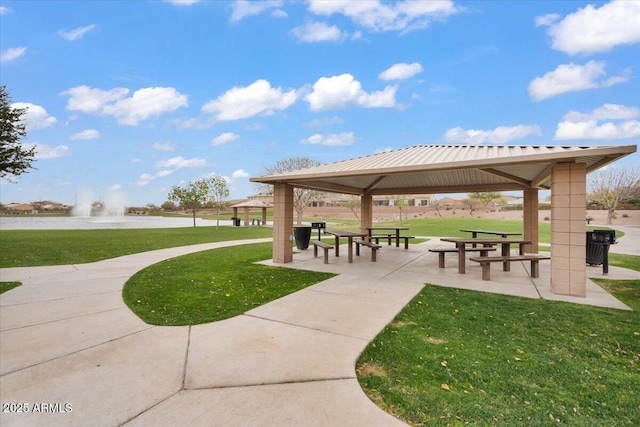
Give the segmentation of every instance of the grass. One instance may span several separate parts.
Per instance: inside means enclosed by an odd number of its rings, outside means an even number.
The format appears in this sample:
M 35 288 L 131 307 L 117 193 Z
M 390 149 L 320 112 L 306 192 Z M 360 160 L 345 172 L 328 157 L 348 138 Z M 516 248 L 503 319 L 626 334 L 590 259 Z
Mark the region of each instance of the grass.
M 17 287 L 21 285 L 21 282 L 0 282 L 0 294 L 1 294 Z
M 167 326 L 200 324 L 234 317 L 256 307 L 334 276 L 333 274 L 296 270 L 253 264 L 271 257 L 271 243 L 264 243 L 216 249 L 187 255 L 167 260 L 141 270 L 128 280 L 123 289 L 123 299 L 132 311 L 148 324 Z
M 150 229 L 111 229 L 89 230 L 8 230 L 0 231 L 0 268 L 72 264 L 92 262 L 130 254 L 165 248 L 195 244 L 230 240 L 271 237 L 273 229 L 260 227 L 224 227 L 201 227 Z
M 367 395 L 382 408 L 412 425 L 525 425 L 529 426 L 559 424 L 585 426 L 635 426 L 640 417 L 640 281 L 598 281 L 636 311 L 632 312 L 541 300 L 535 300 L 427 285 L 369 345 L 357 362 L 359 380 Z

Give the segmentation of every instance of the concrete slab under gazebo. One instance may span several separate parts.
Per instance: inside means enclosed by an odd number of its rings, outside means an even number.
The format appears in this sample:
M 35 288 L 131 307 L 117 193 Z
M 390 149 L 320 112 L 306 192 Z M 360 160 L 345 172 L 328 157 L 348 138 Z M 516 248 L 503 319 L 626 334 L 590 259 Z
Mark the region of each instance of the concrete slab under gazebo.
M 249 200 L 247 201 L 241 202 L 231 206 L 233 210 L 233 217 L 238 219 L 238 209 L 243 209 L 243 220 L 244 226 L 249 226 L 250 216 L 250 210 L 255 209 L 261 209 L 261 219 L 260 224 L 266 224 L 267 213 L 267 209 L 271 208 L 271 205 L 259 200 Z
M 533 243 L 524 249 L 531 253 L 538 253 L 538 193 L 540 189 L 551 191 L 551 262 L 550 285 L 553 293 L 585 297 L 586 293 L 586 265 L 585 261 L 586 233 L 586 178 L 587 174 L 637 151 L 636 145 L 616 146 L 482 146 L 420 145 L 273 175 L 250 178 L 252 182 L 274 184 L 273 263 L 288 263 L 293 261 L 293 250 L 290 240 L 293 230 L 293 189 L 297 187 L 323 191 L 357 195 L 361 196 L 361 228 L 372 227 L 373 217 L 372 197 L 376 195 L 433 194 L 497 191 L 522 191 L 524 204 L 523 225 L 523 237 Z

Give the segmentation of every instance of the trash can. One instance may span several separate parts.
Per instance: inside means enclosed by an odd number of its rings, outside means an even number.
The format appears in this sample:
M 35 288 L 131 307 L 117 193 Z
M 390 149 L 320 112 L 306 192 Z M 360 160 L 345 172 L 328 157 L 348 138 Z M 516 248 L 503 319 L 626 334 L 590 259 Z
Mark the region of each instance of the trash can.
M 602 264 L 604 274 L 608 274 L 608 254 L 610 245 L 617 243 L 615 236 L 615 230 L 594 230 L 592 231 L 587 231 L 586 262 L 591 265 L 598 265 Z
M 239 227 L 241 219 L 236 217 L 231 217 L 232 223 L 234 226 Z
M 309 226 L 294 226 L 294 236 L 296 244 L 297 249 L 302 250 L 306 250 L 309 246 L 312 228 Z

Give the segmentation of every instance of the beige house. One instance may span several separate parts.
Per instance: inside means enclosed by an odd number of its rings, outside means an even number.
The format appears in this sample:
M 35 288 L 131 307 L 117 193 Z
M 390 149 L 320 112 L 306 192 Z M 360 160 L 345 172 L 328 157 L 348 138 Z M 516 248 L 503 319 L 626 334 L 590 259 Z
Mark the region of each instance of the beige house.
M 286 263 L 293 261 L 293 249 L 289 239 L 293 232 L 293 188 L 297 187 L 361 196 L 361 227 L 371 227 L 373 222 L 373 197 L 381 195 L 430 194 L 497 191 L 523 191 L 523 234 L 525 239 L 533 241 L 525 250 L 532 253 L 538 253 L 538 189 L 551 190 L 551 290 L 555 293 L 586 297 L 586 265 L 585 260 L 586 232 L 586 174 L 637 151 L 636 145 L 618 146 L 480 146 L 420 145 L 268 176 L 254 177 L 251 181 L 274 185 L 273 262 Z

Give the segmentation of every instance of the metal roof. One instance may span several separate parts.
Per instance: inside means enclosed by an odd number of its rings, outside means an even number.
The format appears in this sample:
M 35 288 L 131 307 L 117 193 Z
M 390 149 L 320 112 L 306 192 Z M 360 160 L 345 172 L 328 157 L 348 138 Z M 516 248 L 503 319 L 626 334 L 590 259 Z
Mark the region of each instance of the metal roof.
M 251 178 L 251 181 L 271 184 L 287 183 L 297 187 L 351 194 L 423 194 L 465 192 L 522 190 L 528 188 L 550 188 L 550 177 L 553 163 L 585 163 L 589 173 L 636 151 L 636 145 L 618 146 L 517 146 L 465 145 L 461 146 L 443 145 L 419 145 L 277 174 Z

